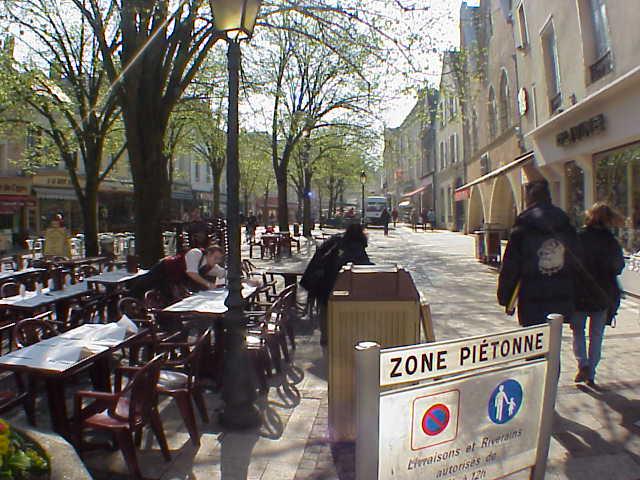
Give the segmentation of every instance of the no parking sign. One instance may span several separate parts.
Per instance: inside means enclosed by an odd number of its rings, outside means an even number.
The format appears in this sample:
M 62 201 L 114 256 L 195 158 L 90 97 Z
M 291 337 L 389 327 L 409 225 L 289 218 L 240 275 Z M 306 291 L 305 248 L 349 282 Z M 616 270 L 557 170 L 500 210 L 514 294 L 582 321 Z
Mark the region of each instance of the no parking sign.
M 356 446 L 356 472 L 358 480 L 415 480 L 429 478 L 444 480 L 498 479 L 521 470 L 532 469 L 532 478 L 543 480 L 556 395 L 562 317 L 556 318 L 548 325 L 483 337 L 476 337 L 457 341 L 381 350 L 373 344 L 360 344 L 356 349 L 358 400 L 358 440 Z M 410 382 L 410 386 L 399 384 L 400 373 Z

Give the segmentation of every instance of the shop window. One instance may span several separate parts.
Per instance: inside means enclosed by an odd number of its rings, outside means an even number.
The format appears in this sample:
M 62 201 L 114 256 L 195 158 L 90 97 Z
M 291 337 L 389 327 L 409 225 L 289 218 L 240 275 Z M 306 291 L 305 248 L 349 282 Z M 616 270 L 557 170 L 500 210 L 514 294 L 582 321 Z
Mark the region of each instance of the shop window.
M 488 105 L 489 131 L 491 140 L 495 139 L 497 135 L 497 120 L 496 103 L 495 92 L 492 86 L 489 90 Z
M 198 182 L 200 181 L 200 164 L 199 162 L 195 162 L 194 168 L 195 172 L 195 181 Z
M 582 169 L 577 165 L 575 161 L 565 163 L 566 193 L 567 197 L 566 202 L 567 207 L 566 211 L 576 228 L 584 224 L 585 199 L 585 192 L 584 173 Z
M 640 251 L 640 142 L 619 150 L 595 156 L 596 200 L 606 202 L 622 214 L 625 218 L 625 226 L 617 230 L 618 239 L 623 247 L 627 252 L 634 253 Z
M 447 216 L 448 222 L 452 222 L 453 220 L 453 205 L 454 199 L 452 189 L 451 187 L 448 187 L 447 191 L 448 205 L 447 212 Z

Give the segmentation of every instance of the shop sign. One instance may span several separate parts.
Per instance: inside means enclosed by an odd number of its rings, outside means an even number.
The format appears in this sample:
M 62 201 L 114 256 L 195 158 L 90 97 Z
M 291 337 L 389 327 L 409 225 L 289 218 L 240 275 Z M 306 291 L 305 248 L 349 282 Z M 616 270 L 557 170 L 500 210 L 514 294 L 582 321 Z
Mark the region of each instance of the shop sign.
M 529 107 L 528 92 L 524 87 L 519 90 L 518 96 L 518 104 L 520 116 L 524 117 L 528 113 Z
M 446 343 L 432 344 L 384 350 L 381 354 L 380 385 L 386 386 L 424 380 L 434 376 L 449 375 L 539 355 L 545 354 L 549 348 L 549 326 L 542 326 L 516 330 L 493 338 L 484 336 Z
M 30 194 L 30 189 L 31 183 L 28 178 L 0 178 L 0 195 L 24 195 L 26 196 Z
M 539 361 L 515 367 L 502 369 L 480 376 L 470 376 L 457 381 L 439 383 L 382 395 L 380 401 L 379 479 L 415 480 L 420 479 L 458 480 L 463 479 L 496 479 L 535 465 L 540 428 L 547 362 Z
M 43 186 L 57 188 L 73 188 L 73 186 L 70 177 L 66 174 L 38 174 L 33 176 L 33 182 L 34 186 Z M 81 185 L 84 185 L 84 178 L 81 176 L 80 181 Z
M 513 473 L 531 469 L 531 480 L 543 480 L 545 471 L 553 424 L 560 356 L 563 319 L 561 315 L 550 315 L 548 324 L 490 335 L 433 343 L 383 349 L 374 342 L 362 342 L 355 346 L 357 439 L 356 446 L 356 480 L 497 480 Z
M 567 147 L 592 136 L 596 134 L 604 132 L 606 129 L 606 123 L 604 114 L 600 114 L 579 124 L 557 134 L 556 141 L 557 145 L 563 147 Z

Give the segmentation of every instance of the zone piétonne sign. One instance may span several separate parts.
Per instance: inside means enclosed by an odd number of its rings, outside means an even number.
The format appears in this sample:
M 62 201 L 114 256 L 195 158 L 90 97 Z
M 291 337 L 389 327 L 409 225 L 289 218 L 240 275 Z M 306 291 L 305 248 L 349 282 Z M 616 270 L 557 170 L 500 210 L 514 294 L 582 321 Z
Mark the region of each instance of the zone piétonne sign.
M 402 347 L 381 351 L 380 386 L 386 386 L 412 382 L 500 364 L 547 353 L 549 348 L 549 325 L 543 325 L 492 336 L 481 336 L 463 340 L 441 343 L 436 345 L 424 344 L 410 348 Z

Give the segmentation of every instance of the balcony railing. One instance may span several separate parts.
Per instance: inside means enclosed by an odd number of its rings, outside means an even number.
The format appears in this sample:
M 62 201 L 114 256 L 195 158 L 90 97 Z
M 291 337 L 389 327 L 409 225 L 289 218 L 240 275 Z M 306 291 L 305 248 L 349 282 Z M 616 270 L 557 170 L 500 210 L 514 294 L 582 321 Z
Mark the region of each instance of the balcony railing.
M 605 76 L 613 70 L 613 63 L 612 58 L 611 51 L 608 51 L 593 64 L 590 66 L 590 70 L 591 84 L 597 81 Z
M 550 99 L 550 105 L 551 113 L 553 114 L 557 112 L 561 106 L 562 104 L 562 93 L 560 92 Z

